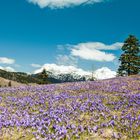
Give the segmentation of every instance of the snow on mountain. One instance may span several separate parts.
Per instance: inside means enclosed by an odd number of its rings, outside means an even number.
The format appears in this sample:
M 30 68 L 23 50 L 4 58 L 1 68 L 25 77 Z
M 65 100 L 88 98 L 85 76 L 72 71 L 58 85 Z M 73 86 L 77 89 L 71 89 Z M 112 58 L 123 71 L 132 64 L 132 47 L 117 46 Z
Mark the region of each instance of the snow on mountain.
M 40 69 L 38 69 L 33 73 L 35 74 L 39 73 L 43 71 L 43 69 L 47 69 L 46 70 L 48 73 L 50 77 L 54 77 L 60 79 L 62 79 L 62 77 L 70 76 L 70 75 L 75 79 L 80 79 L 81 77 L 85 77 L 87 80 L 91 78 L 92 77 L 92 73 L 90 71 L 86 71 L 80 68 L 78 68 L 74 66 L 68 66 L 53 64 L 47 64 L 43 65 Z M 95 71 L 94 71 L 93 75 L 97 80 L 101 79 L 105 79 L 112 78 L 116 76 L 116 72 L 111 70 L 110 69 L 106 67 L 101 67 L 103 68 L 98 69 Z
M 103 68 L 98 69 L 93 73 L 95 74 L 93 74 L 96 79 L 107 79 L 116 77 L 116 72 L 111 70 L 110 69 L 106 67 L 101 67 Z
M 0 69 L 3 70 L 11 72 L 15 72 L 15 69 L 11 67 L 4 67 L 0 66 Z
M 47 69 L 45 70 L 51 72 L 55 75 L 64 74 L 68 74 L 73 73 L 83 76 L 92 74 L 90 72 L 82 70 L 82 69 L 74 67 L 75 66 L 66 66 L 62 65 L 50 64 L 46 64 L 44 65 L 39 69 L 34 72 L 35 74 L 38 73 L 42 72 L 43 69 Z

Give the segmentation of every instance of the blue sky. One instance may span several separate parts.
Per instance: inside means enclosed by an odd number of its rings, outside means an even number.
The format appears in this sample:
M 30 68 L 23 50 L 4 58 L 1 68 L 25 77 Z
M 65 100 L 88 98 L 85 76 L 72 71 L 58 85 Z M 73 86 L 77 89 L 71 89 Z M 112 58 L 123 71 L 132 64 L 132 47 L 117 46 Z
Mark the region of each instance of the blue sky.
M 86 3 L 87 0 L 83 1 L 87 4 L 83 4 L 81 0 L 79 0 L 78 4 L 73 1 L 73 3 L 63 3 L 60 1 L 60 3 L 56 3 L 54 0 L 50 3 L 47 3 L 48 0 L 44 0 L 43 4 L 38 1 L 35 5 L 34 0 L 1 0 L 0 3 L 0 67 L 9 67 L 19 71 L 31 72 L 45 64 L 70 65 L 87 70 L 91 70 L 91 66 L 94 65 L 94 70 L 106 66 L 112 70 L 116 70 L 118 66 L 117 60 L 121 53 L 120 48 L 121 43 L 127 38 L 129 34 L 136 35 L 140 40 L 140 20 L 139 16 L 140 10 L 140 0 L 107 0 L 94 3 L 94 0 L 88 0 L 93 3 Z M 9 60 L 8 63 L 3 60 L 3 58 L 7 58 Z M 115 43 L 118 43 L 115 49 L 113 49 Z M 14 62 L 9 63 L 10 60 L 14 60 Z M 37 64 L 39 65 L 32 65 Z

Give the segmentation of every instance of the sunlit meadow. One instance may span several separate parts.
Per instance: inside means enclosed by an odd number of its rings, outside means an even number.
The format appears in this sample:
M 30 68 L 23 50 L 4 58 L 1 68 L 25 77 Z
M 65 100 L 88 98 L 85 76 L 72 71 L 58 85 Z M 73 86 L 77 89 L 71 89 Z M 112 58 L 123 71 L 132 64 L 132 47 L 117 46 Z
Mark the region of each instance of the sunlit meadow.
M 78 139 L 83 140 L 108 140 L 112 139 L 129 140 L 140 140 L 140 77 L 132 76 L 133 77 L 117 78 L 108 80 L 87 82 L 66 83 L 62 84 L 57 84 L 38 86 L 30 86 L 11 88 L 0 88 L 0 140 L 74 140 Z

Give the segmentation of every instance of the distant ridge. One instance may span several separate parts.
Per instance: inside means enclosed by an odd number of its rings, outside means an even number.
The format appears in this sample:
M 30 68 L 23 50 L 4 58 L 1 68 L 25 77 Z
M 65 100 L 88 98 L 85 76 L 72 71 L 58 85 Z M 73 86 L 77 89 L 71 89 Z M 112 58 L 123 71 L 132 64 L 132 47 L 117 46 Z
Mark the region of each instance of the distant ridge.
M 15 81 L 19 83 L 25 84 L 34 83 L 39 83 L 40 81 L 41 80 L 34 77 L 31 75 L 25 74 L 27 73 L 19 72 L 10 72 L 3 70 L 0 69 L 0 77 L 8 80 Z
M 7 86 L 7 84 L 6 84 L 7 83 L 10 81 L 14 81 L 15 82 L 20 84 L 16 84 L 14 85 L 27 84 L 40 84 L 42 82 L 42 78 L 41 80 L 38 75 L 41 73 L 33 74 L 29 74 L 22 72 L 10 72 L 3 70 L 0 69 L 0 78 L 4 79 L 0 81 L 3 81 L 3 82 L 0 83 L 0 85 L 5 86 Z M 78 75 L 74 74 L 61 74 L 56 76 L 52 74 L 54 73 L 52 73 L 47 71 L 47 76 L 48 74 L 47 81 L 45 84 L 52 83 L 56 83 L 69 82 L 84 81 L 85 81 L 85 77 L 82 77 Z M 5 84 L 4 80 L 5 81 L 8 81 L 6 83 Z

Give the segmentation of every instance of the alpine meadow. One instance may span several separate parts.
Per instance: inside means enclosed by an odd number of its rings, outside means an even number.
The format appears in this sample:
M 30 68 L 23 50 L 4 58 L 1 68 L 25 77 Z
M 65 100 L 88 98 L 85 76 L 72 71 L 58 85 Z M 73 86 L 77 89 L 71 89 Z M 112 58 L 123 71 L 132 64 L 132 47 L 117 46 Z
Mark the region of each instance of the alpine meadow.
M 0 140 L 140 140 L 140 27 L 139 29 L 140 21 L 139 15 L 140 11 L 140 1 L 136 0 L 51 0 L 1 0 L 0 3 Z

